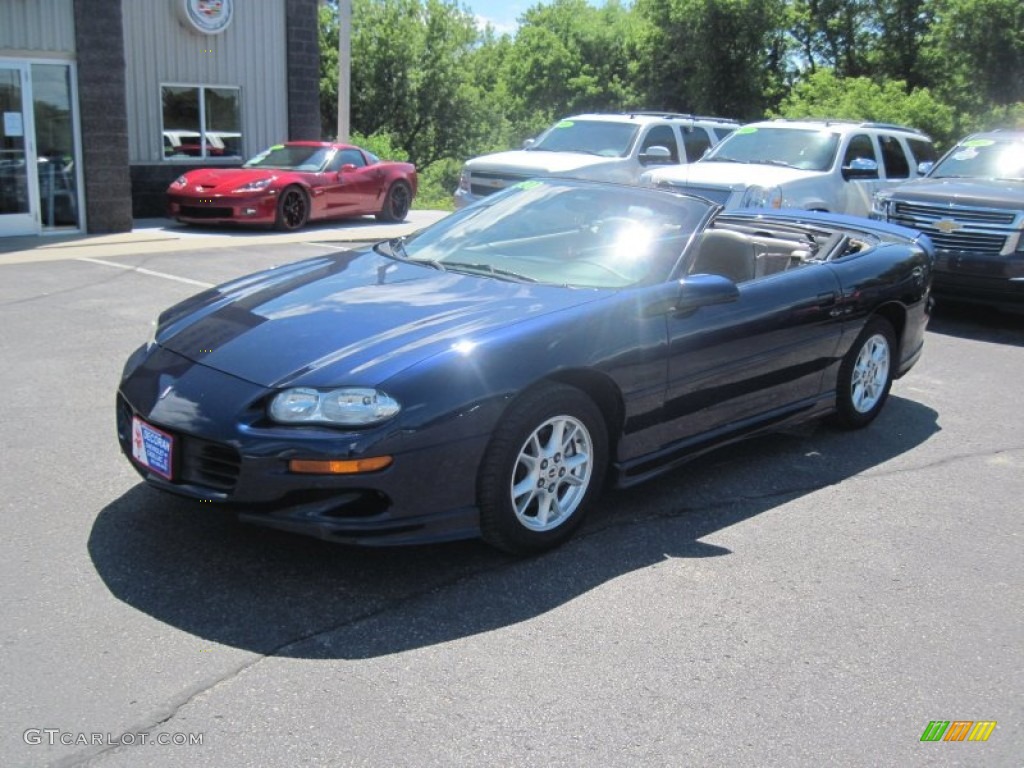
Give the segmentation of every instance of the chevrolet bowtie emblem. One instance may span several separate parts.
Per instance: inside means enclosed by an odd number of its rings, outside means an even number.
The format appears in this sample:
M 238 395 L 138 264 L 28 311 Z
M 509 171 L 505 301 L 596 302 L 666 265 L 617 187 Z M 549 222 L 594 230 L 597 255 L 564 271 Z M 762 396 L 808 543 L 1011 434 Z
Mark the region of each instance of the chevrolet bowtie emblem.
M 951 219 L 942 219 L 934 223 L 935 228 L 944 234 L 949 234 L 963 228 L 963 225 Z

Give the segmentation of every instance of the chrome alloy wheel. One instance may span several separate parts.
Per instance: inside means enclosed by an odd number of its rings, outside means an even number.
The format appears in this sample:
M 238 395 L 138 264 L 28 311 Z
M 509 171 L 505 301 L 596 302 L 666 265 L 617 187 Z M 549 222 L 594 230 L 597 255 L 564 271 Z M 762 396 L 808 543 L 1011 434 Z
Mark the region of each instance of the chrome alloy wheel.
M 884 395 L 889 376 L 890 360 L 890 349 L 888 341 L 882 334 L 875 333 L 865 341 L 855 361 L 851 384 L 851 399 L 853 407 L 860 413 L 868 413 Z
M 582 502 L 591 481 L 594 449 L 591 436 L 582 422 L 570 416 L 556 416 L 544 422 L 529 436 L 521 448 L 515 464 L 510 491 L 512 504 L 519 522 L 529 530 L 540 532 L 552 530 L 568 519 Z

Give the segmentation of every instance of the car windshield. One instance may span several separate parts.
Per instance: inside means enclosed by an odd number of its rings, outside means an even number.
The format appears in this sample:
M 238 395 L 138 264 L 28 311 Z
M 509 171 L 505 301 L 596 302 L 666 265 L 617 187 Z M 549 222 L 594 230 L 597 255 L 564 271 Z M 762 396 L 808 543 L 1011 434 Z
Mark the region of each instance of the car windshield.
M 562 120 L 546 131 L 534 144 L 529 147 L 529 151 L 548 151 L 577 152 L 610 157 L 627 156 L 639 128 L 633 124 L 590 120 Z
M 243 167 L 248 168 L 271 169 L 280 169 L 313 172 L 318 172 L 323 170 L 334 153 L 334 149 L 321 147 L 288 145 L 276 145 L 268 149 L 246 162 Z
M 386 253 L 447 271 L 466 272 L 510 280 L 590 288 L 621 288 L 643 283 L 648 284 L 669 279 L 687 243 L 714 207 L 706 201 L 652 189 L 632 188 L 571 181 L 528 180 L 466 208 L 400 243 L 396 241 Z
M 702 161 L 708 161 L 779 165 L 805 170 L 824 171 L 832 167 L 839 144 L 839 134 L 826 130 L 794 128 L 743 126 L 732 133 L 715 147 Z
M 1007 139 L 979 138 L 968 140 L 957 146 L 938 162 L 929 174 L 929 178 L 982 178 L 1024 181 L 1024 141 Z

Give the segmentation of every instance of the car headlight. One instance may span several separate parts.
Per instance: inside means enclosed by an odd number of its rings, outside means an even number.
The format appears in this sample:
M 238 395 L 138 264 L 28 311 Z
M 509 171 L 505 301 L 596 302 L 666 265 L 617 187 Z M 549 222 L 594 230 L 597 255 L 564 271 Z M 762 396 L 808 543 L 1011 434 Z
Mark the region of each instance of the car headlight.
M 342 388 L 324 391 L 310 388 L 292 388 L 277 394 L 270 403 L 269 414 L 274 421 L 287 424 L 320 423 L 344 426 L 362 426 L 374 424 L 389 419 L 402 409 L 398 402 L 385 393 L 372 388 Z
M 891 203 L 891 196 L 886 193 L 876 193 L 872 198 L 871 213 L 870 211 L 871 218 L 887 221 L 889 218 Z
M 740 208 L 781 208 L 783 204 L 783 197 L 781 189 L 776 186 L 764 187 L 756 185 L 752 185 L 746 189 L 740 203 Z
M 234 193 L 263 191 L 272 183 L 273 179 L 268 178 L 249 182 L 233 190 Z
M 188 181 L 185 175 L 182 175 L 175 180 L 172 184 L 172 186 L 179 187 L 183 187 L 187 185 Z
M 460 174 L 458 189 L 463 192 L 469 192 L 471 187 L 470 177 L 470 173 L 467 169 L 463 168 Z

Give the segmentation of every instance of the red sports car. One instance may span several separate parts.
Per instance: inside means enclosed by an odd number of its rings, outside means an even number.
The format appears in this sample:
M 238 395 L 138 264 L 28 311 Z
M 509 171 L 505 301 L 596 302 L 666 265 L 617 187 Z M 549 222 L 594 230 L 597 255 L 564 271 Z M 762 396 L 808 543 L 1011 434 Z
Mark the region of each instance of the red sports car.
M 374 214 L 380 221 L 400 221 L 406 218 L 417 189 L 417 171 L 412 163 L 383 161 L 368 151 L 352 145 L 322 142 L 291 142 L 270 147 L 238 168 L 205 168 L 187 172 L 168 187 L 168 215 L 184 223 L 248 223 L 270 225 L 282 230 L 297 230 L 309 221 Z

